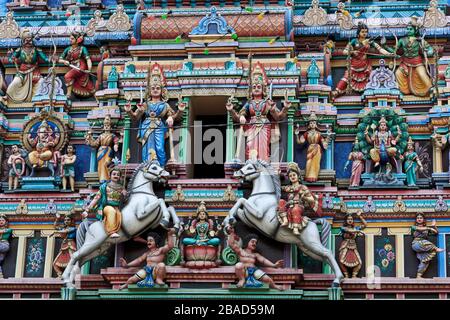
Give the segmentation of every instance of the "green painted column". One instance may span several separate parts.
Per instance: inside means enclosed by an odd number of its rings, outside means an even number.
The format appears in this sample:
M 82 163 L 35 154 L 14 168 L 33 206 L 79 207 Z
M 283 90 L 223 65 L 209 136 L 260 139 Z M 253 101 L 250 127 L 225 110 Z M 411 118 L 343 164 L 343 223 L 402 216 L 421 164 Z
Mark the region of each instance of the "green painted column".
M 338 236 L 340 232 L 340 229 L 338 228 L 332 228 L 329 241 L 328 240 L 328 244 L 327 248 L 332 251 L 333 255 L 334 257 L 335 255 L 335 242 L 336 236 Z M 323 266 L 323 273 L 326 274 L 331 274 L 333 273 L 331 267 L 326 263 L 324 263 Z
M 81 274 L 84 275 L 88 275 L 90 270 L 90 261 L 86 262 L 81 268 Z
M 190 98 L 188 97 L 183 97 L 183 102 L 187 103 L 186 104 L 186 108 L 185 108 L 181 123 L 181 129 L 179 141 L 179 150 L 178 161 L 183 164 L 186 164 L 188 161 L 187 157 L 189 148 L 188 142 L 189 144 L 189 104 Z
M 290 162 L 294 161 L 294 147 L 295 143 L 294 130 L 294 115 L 296 111 L 296 109 L 293 105 L 288 111 L 287 116 L 287 151 L 286 162 Z
M 291 268 L 298 268 L 298 247 L 296 245 L 292 244 L 291 245 Z
M 128 148 L 129 150 L 130 134 L 131 120 L 129 116 L 127 115 L 126 114 L 124 121 L 124 134 L 123 139 L 122 150 L 121 163 L 123 164 L 127 164 L 127 161 L 126 156 Z
M 234 125 L 232 117 L 230 113 L 231 112 L 227 112 L 227 121 L 226 142 L 226 162 L 231 162 L 234 158 L 235 152 L 236 150 L 235 145 L 234 130 L 233 125 Z

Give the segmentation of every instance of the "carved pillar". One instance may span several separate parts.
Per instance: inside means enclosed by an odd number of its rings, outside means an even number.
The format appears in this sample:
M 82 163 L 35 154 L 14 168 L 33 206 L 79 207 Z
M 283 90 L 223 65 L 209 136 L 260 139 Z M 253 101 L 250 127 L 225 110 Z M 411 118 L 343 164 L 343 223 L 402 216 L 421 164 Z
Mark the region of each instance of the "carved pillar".
M 433 173 L 442 173 L 443 168 L 442 167 L 442 150 L 433 143 Z
M 121 163 L 123 164 L 127 164 L 127 152 L 129 148 L 130 135 L 130 131 L 131 121 L 129 116 L 127 115 L 126 114 L 124 121 L 124 132 L 122 150 Z
M 396 258 L 396 277 L 404 277 L 404 235 L 406 235 L 410 234 L 410 230 L 409 226 L 404 228 L 390 228 L 388 229 L 388 233 L 389 235 L 393 235 L 395 236 Z
M 34 230 L 14 230 L 13 232 L 13 236 L 18 238 L 18 245 L 16 263 L 15 274 L 14 278 L 22 278 L 24 274 L 26 257 L 26 243 L 27 237 L 32 237 L 34 234 Z
M 294 147 L 295 143 L 294 130 L 294 120 L 295 108 L 291 108 L 288 110 L 287 117 L 287 153 L 286 162 L 290 162 L 294 161 Z
M 227 114 L 227 121 L 226 142 L 226 162 L 230 162 L 234 159 L 235 149 L 236 144 L 235 141 L 234 133 L 235 131 L 233 127 L 233 121 L 232 117 L 228 111 Z
M 50 278 L 52 277 L 54 253 L 55 245 L 55 237 L 49 237 L 50 234 L 54 232 L 54 230 L 41 230 L 41 237 L 46 237 L 46 252 L 45 257 L 44 274 L 44 278 Z
M 179 153 L 178 157 L 181 164 L 186 164 L 190 158 L 190 145 L 189 118 L 190 114 L 189 112 L 190 104 L 189 106 L 190 97 L 183 97 L 183 102 L 187 103 L 184 112 L 183 117 L 181 121 L 181 129 L 179 141 Z
M 334 139 L 330 137 L 330 141 L 327 148 L 325 153 L 326 155 L 326 162 L 325 164 L 326 168 L 324 169 L 333 170 L 334 168 Z

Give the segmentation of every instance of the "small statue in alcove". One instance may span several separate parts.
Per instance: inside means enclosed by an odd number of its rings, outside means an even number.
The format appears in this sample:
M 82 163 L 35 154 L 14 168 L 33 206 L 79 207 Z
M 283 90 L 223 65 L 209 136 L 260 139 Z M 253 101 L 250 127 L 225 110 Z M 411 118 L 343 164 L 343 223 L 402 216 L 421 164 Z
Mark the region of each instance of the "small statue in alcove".
M 12 235 L 12 229 L 8 228 L 8 224 L 9 224 L 8 220 L 5 214 L 0 214 L 0 278 L 3 278 L 3 271 L 2 267 L 4 259 L 10 248 L 10 243 L 9 241 Z
M 343 239 L 339 249 L 339 264 L 344 274 L 345 278 L 349 278 L 349 269 L 352 269 L 352 277 L 357 277 L 358 273 L 362 266 L 362 261 L 357 248 L 356 241 L 357 237 L 365 235 L 362 231 L 367 225 L 367 223 L 361 215 L 363 210 L 359 210 L 356 214 L 360 218 L 362 225 L 360 226 L 355 226 L 353 215 L 349 213 L 346 215 L 344 224 L 341 228 L 341 235 Z
M 435 220 L 432 221 L 431 226 L 428 227 L 426 221 L 424 214 L 419 212 L 416 216 L 415 225 L 411 227 L 411 232 L 413 236 L 412 248 L 416 253 L 416 255 L 420 262 L 417 271 L 417 278 L 422 278 L 423 275 L 428 268 L 431 261 L 436 255 L 438 253 L 444 251 L 444 249 L 438 247 L 428 240 L 429 234 L 437 235 L 438 231 Z
M 64 221 L 63 226 L 58 226 L 58 221 L 61 215 L 57 214 L 55 219 L 54 224 L 56 231 L 50 235 L 50 237 L 56 235 L 64 239 L 63 240 L 58 254 L 53 262 L 53 268 L 57 274 L 58 278 L 61 278 L 64 270 L 68 264 L 71 258 L 73 253 L 77 250 L 76 245 L 76 233 L 77 229 L 75 225 L 72 213 L 70 213 L 64 216 Z

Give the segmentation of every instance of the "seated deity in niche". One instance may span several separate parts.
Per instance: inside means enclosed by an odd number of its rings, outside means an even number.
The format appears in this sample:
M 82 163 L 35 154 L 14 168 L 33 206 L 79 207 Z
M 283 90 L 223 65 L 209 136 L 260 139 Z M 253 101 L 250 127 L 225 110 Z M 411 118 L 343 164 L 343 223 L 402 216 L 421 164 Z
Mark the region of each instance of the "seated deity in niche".
M 217 236 L 217 233 L 221 230 L 221 226 L 217 223 L 216 227 L 212 219 L 210 219 L 204 201 L 202 201 L 198 207 L 195 219 L 185 225 L 185 233 L 188 235 L 182 240 L 185 262 L 185 266 L 191 268 L 205 268 L 214 267 L 219 264 L 220 240 Z

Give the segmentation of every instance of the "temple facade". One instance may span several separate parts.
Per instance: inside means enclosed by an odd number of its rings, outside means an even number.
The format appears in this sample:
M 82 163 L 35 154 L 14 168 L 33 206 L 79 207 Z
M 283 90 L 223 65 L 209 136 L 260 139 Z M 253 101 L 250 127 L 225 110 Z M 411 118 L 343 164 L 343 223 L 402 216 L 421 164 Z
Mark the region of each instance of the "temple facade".
M 0 299 L 168 299 L 199 298 L 231 299 L 235 297 L 338 300 L 343 299 L 447 299 L 450 292 L 450 168 L 449 148 L 450 138 L 450 9 L 445 0 L 371 1 L 303 0 L 288 1 L 131 0 L 0 1 L 0 283 Z

